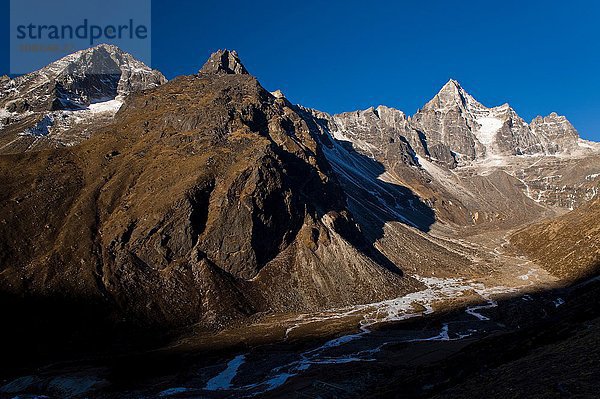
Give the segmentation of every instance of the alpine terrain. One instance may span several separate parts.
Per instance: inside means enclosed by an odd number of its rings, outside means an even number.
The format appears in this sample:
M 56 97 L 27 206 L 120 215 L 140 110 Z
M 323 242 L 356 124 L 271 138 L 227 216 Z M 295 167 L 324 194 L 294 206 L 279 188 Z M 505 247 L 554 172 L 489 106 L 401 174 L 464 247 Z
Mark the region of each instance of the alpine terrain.
M 280 90 L 270 93 L 250 74 L 235 51 L 219 50 L 194 74 L 169 80 L 113 45 L 101 45 L 67 56 L 33 73 L 0 81 L 0 299 L 3 329 L 0 397 L 140 398 L 167 397 L 512 397 L 511 390 L 527 379 L 528 397 L 592 397 L 598 388 L 600 356 L 593 341 L 600 331 L 599 295 L 600 249 L 600 144 L 582 139 L 566 117 L 553 113 L 526 122 L 508 103 L 489 108 L 476 100 L 455 80 L 448 81 L 414 116 L 384 105 L 333 115 L 290 102 Z M 573 368 L 567 373 L 558 371 L 567 362 Z

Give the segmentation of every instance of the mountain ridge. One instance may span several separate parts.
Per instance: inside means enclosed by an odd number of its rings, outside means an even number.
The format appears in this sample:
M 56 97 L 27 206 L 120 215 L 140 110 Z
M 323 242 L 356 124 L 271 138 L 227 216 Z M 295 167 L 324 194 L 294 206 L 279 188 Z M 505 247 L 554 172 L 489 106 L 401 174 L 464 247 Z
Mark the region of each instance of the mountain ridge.
M 5 189 L 0 204 L 0 260 L 0 288 L 14 298 L 58 297 L 100 305 L 106 313 L 103 322 L 123 321 L 170 330 L 194 325 L 217 332 L 269 314 L 317 311 L 394 299 L 423 288 L 423 279 L 485 278 L 492 268 L 513 270 L 517 261 L 510 255 L 499 255 L 511 230 L 581 206 L 598 195 L 598 153 L 592 148 L 578 158 L 558 147 L 557 153 L 514 154 L 528 140 L 535 146 L 564 136 L 580 145 L 565 119 L 554 115 L 536 121 L 537 137 L 508 105 L 487 109 L 452 80 L 415 117 L 385 106 L 333 115 L 291 104 L 281 92 L 268 93 L 245 68 L 236 52 L 221 50 L 213 54 L 198 73 L 123 94 L 118 110 L 100 118 L 91 114 L 88 134 L 81 134 L 81 126 L 74 126 L 75 139 L 69 145 L 51 146 L 52 130 L 38 136 L 21 131 L 22 125 L 9 125 L 0 131 L 5 140 L 37 140 L 46 146 L 12 147 L 0 157 L 0 182 Z M 481 137 L 486 118 L 495 118 L 503 124 L 485 140 Z M 40 111 L 40 115 L 76 117 L 83 110 Z M 505 147 L 497 142 L 507 136 Z

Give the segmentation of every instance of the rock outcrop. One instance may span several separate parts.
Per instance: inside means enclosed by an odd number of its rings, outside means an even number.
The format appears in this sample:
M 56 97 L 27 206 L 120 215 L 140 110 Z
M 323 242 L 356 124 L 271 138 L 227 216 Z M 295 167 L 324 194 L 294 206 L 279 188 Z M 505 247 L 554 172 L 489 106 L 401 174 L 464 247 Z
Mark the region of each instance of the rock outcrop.
M 239 58 L 236 51 L 222 50 L 218 50 L 217 52 L 213 53 L 200 70 L 200 74 L 243 74 L 247 75 L 249 74 Z
M 565 153 L 568 154 L 578 149 L 578 143 L 579 135 L 571 123 L 564 117 L 554 112 L 545 117 L 539 116 L 533 119 L 529 126 L 532 132 L 544 142 L 544 147 L 549 154 Z

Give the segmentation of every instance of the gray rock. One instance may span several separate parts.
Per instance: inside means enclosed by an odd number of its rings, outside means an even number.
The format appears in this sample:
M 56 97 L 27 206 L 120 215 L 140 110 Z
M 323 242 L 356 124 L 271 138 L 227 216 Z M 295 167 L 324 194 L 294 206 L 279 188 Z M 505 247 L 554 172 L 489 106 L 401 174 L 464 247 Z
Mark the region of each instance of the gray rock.
M 564 152 L 569 153 L 576 149 L 579 137 L 578 133 L 569 121 L 564 117 L 554 112 L 545 117 L 539 116 L 532 120 L 529 126 L 532 132 L 537 136 L 543 139 L 544 143 L 544 147 L 547 152 L 551 154 Z
M 454 80 L 450 80 L 424 107 L 417 112 L 411 120 L 412 126 L 425 135 L 429 147 L 439 146 L 441 144 L 469 160 L 475 159 L 478 153 L 486 153 L 484 149 L 477 140 L 473 132 L 477 127 L 472 110 L 478 110 L 484 107 L 477 102 Z
M 240 60 L 236 51 L 231 51 L 224 49 L 226 50 L 219 50 L 211 55 L 208 60 L 199 71 L 202 74 L 241 74 L 248 75 L 248 72 Z
M 578 134 L 566 118 L 553 114 L 545 118 L 538 117 L 529 125 L 507 104 L 491 108 L 485 107 L 464 90 L 456 80 L 450 80 L 411 120 L 411 125 L 425 136 L 429 148 L 446 148 L 457 155 L 461 163 L 492 157 L 517 155 L 552 154 L 565 151 L 569 152 L 577 147 Z M 443 156 L 439 158 L 450 167 L 454 165 L 453 159 Z M 439 149 L 437 156 L 441 156 Z

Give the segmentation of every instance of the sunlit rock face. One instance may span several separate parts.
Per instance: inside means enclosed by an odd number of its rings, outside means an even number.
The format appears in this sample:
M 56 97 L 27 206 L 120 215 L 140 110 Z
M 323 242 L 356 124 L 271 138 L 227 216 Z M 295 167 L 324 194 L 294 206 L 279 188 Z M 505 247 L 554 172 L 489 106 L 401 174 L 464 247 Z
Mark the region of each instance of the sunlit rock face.
M 542 125 L 535 120 L 530 127 L 508 104 L 490 108 L 486 107 L 477 101 L 461 87 L 457 81 L 450 80 L 432 100 L 416 113 L 411 122 L 414 128 L 424 133 L 429 146 L 441 145 L 448 148 L 459 163 L 492 157 L 516 155 L 549 154 L 567 150 L 577 145 L 578 136 L 576 132 L 558 124 L 558 116 L 554 126 Z M 545 128 L 553 132 L 544 131 Z M 453 166 L 452 161 L 448 166 Z

